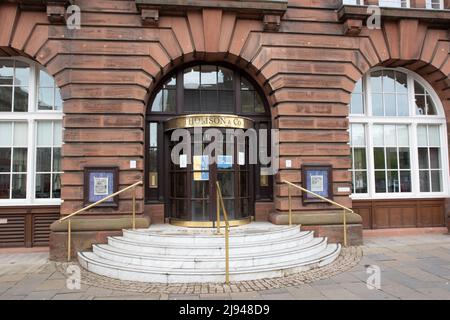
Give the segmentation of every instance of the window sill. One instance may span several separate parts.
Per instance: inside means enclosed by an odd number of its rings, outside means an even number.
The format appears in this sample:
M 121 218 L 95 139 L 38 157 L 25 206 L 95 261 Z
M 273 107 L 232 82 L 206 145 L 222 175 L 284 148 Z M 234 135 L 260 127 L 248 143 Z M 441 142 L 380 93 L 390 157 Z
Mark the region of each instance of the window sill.
M 59 206 L 61 205 L 63 201 L 59 199 L 49 199 L 33 200 L 33 202 L 28 201 L 30 200 L 10 199 L 6 199 L 8 200 L 0 200 L 0 207 L 9 207 L 30 206 Z
M 418 199 L 425 199 L 446 198 L 450 196 L 447 193 L 443 192 L 439 193 L 431 193 L 418 195 L 410 193 L 400 194 L 379 194 L 371 196 L 372 195 L 364 194 L 353 194 L 349 196 L 353 200 L 395 200 Z

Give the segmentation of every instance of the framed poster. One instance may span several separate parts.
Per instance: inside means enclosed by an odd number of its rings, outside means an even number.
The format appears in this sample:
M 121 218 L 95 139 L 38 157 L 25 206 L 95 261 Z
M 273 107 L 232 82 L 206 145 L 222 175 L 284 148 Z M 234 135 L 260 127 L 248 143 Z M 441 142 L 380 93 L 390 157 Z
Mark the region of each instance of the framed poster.
M 88 205 L 96 202 L 118 191 L 118 167 L 84 167 L 84 205 Z M 100 207 L 118 207 L 118 197 L 114 197 L 98 205 Z
M 328 199 L 332 200 L 332 185 L 333 181 L 332 176 L 332 166 L 326 165 L 302 165 L 302 175 L 303 187 L 319 195 Z M 326 201 L 320 199 L 312 195 L 302 191 L 302 198 L 303 204 L 312 203 L 326 203 Z

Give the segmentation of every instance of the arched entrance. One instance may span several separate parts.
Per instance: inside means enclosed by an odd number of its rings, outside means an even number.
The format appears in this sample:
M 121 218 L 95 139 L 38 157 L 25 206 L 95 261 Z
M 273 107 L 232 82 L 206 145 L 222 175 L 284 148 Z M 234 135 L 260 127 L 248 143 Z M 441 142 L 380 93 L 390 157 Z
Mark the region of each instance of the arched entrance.
M 175 70 L 165 78 L 153 93 L 147 112 L 146 157 L 146 203 L 164 203 L 164 216 L 173 224 L 196 227 L 213 227 L 216 211 L 216 182 L 220 182 L 226 208 L 232 225 L 238 225 L 250 222 L 255 212 L 255 201 L 262 199 L 271 199 L 273 191 L 272 177 L 261 174 L 261 166 L 250 159 L 250 147 L 258 147 L 258 132 L 265 129 L 268 134 L 272 125 L 268 105 L 260 90 L 252 79 L 231 66 L 220 63 L 196 63 L 183 66 Z

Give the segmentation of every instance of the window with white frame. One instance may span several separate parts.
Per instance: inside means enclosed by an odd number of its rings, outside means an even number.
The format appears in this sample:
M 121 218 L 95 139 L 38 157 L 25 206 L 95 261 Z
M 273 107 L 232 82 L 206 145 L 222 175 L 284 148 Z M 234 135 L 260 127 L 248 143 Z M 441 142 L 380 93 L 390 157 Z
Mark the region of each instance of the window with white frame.
M 346 5 L 364 5 L 364 0 L 343 0 L 343 4 Z
M 0 205 L 19 204 L 60 204 L 60 188 L 62 131 L 62 100 L 54 79 L 37 64 L 27 59 L 17 57 L 17 58 L 0 58 Z
M 356 85 L 350 103 L 350 140 L 352 167 L 352 198 L 387 198 L 445 196 L 448 192 L 449 173 L 445 115 L 439 100 L 432 88 L 421 78 L 413 72 L 403 69 L 376 68 L 367 73 Z
M 429 9 L 435 9 L 440 10 L 444 9 L 444 0 L 426 0 L 426 8 Z
M 409 8 L 410 6 L 410 1 L 408 0 L 379 0 L 379 6 L 382 7 L 388 7 L 405 8 Z

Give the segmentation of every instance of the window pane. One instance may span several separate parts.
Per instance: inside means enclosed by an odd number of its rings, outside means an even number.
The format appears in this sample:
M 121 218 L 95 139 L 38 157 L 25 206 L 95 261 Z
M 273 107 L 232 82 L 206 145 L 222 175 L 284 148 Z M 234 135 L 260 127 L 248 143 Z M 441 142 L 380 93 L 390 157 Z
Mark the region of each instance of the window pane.
M 388 116 L 395 116 L 396 114 L 396 98 L 395 94 L 385 94 L 384 97 L 384 101 L 385 115 Z
M 219 107 L 220 111 L 225 111 L 232 112 L 234 109 L 234 92 L 232 91 L 219 91 Z
M 433 169 L 439 169 L 441 168 L 440 163 L 440 155 L 439 148 L 431 148 L 429 149 L 430 155 L 430 168 Z
M 27 146 L 28 136 L 28 124 L 23 122 L 15 122 L 14 125 L 14 146 L 18 147 L 22 146 L 25 147 Z
M 200 111 L 200 92 L 197 90 L 184 90 L 184 107 L 186 111 Z
M 56 121 L 54 122 L 53 131 L 54 129 L 53 136 L 53 146 L 54 146 L 58 147 L 62 145 L 62 123 L 58 121 Z
M 424 90 L 423 86 L 416 81 L 414 81 L 414 88 L 415 94 L 425 94 L 425 90 Z
M 14 73 L 13 75 L 14 60 L 1 60 L 0 63 L 0 85 L 13 85 L 13 79 Z
M 51 170 L 51 148 L 37 148 L 36 151 L 36 172 L 50 172 Z
M 397 102 L 398 116 L 408 116 L 409 114 L 409 109 L 408 96 L 406 95 L 400 94 L 402 95 L 397 95 Z
M 397 126 L 398 144 L 400 146 L 409 146 L 409 135 L 408 126 L 404 125 L 399 125 Z
M 226 68 L 219 67 L 218 78 L 218 83 L 219 89 L 224 90 L 233 90 L 233 71 Z
M 265 113 L 265 110 L 264 105 L 260 96 L 256 91 L 255 93 L 255 112 L 258 113 Z
M 432 192 L 440 192 L 442 191 L 441 182 L 441 171 L 437 170 L 432 170 L 431 173 L 431 180 Z
M 415 95 L 416 115 L 425 115 L 426 113 L 425 96 L 423 95 Z
M 354 148 L 353 153 L 354 151 L 354 169 L 366 169 L 366 150 L 363 148 Z
M 27 148 L 13 148 L 13 172 L 26 172 L 27 170 Z
M 388 192 L 397 192 L 401 191 L 399 189 L 398 172 L 396 171 L 389 171 L 387 172 L 388 180 Z
M 28 111 L 28 87 L 15 87 L 14 90 L 14 111 L 17 112 L 24 112 Z
M 12 198 L 15 199 L 22 199 L 26 198 L 26 174 L 13 174 L 12 177 Z
M 410 171 L 400 171 L 400 192 L 411 192 L 411 176 Z
M 422 192 L 430 192 L 430 185 L 429 176 L 429 172 L 428 170 L 424 171 L 420 170 L 422 171 L 419 171 L 420 190 Z
M 431 146 L 440 146 L 440 141 L 439 128 L 438 126 L 430 125 L 428 126 L 429 144 Z
M 363 98 L 362 94 L 353 93 L 351 96 L 351 113 L 354 114 L 364 114 L 363 99 Z
M 11 148 L 0 148 L 0 172 L 10 172 L 11 170 Z
M 383 73 L 383 90 L 385 93 L 388 92 L 392 93 L 395 92 L 395 82 L 394 71 L 390 70 L 384 70 Z
M 241 90 L 254 90 L 253 86 L 252 86 L 248 80 L 243 77 L 241 77 Z
M 49 174 L 36 174 L 36 186 L 35 197 L 38 198 L 50 198 L 50 183 L 51 175 Z
M 168 90 L 164 89 L 163 92 L 163 111 L 166 112 L 175 112 L 176 108 L 176 90 Z
M 184 88 L 187 89 L 198 89 L 200 86 L 200 67 L 198 66 L 194 66 L 196 67 L 189 68 L 184 71 Z
M 385 125 L 384 128 L 384 141 L 386 146 L 395 146 L 397 145 L 396 132 L 396 126 L 394 125 Z
M 399 148 L 399 161 L 400 169 L 410 169 L 410 155 L 409 148 Z
M 3 147 L 12 145 L 12 123 L 10 122 L 0 122 L 0 146 L 4 146 Z
M 241 100 L 242 112 L 248 113 L 252 113 L 254 110 L 254 91 L 241 91 Z
M 17 86 L 28 86 L 29 81 L 30 69 L 29 65 L 24 62 L 15 60 L 15 78 L 14 85 Z
M 61 148 L 53 148 L 53 172 L 60 172 L 61 170 Z
M 54 110 L 62 110 L 63 102 L 60 91 L 58 88 L 55 88 L 54 94 L 55 94 Z
M 54 89 L 52 88 L 41 88 L 39 89 L 38 106 L 39 110 L 52 110 L 53 108 L 53 99 Z
M 219 104 L 218 97 L 218 92 L 215 90 L 205 90 L 201 92 L 201 102 L 202 110 L 205 111 L 215 112 L 218 111 L 218 102 Z
M 375 174 L 375 183 L 376 193 L 385 193 L 386 191 L 386 184 L 385 171 L 376 171 Z
M 384 114 L 383 109 L 382 94 L 374 94 L 376 93 L 372 94 L 372 112 L 374 116 L 383 116 Z
M 154 99 L 152 106 L 151 111 L 155 112 L 159 112 L 162 111 L 162 90 L 158 92 Z
M 163 87 L 166 89 L 176 89 L 176 76 L 174 76 L 166 82 Z
M 396 86 L 396 92 L 398 93 L 402 93 L 406 94 L 408 92 L 407 87 L 407 76 L 405 73 L 401 72 L 396 72 L 396 81 L 397 79 Z
M 54 86 L 54 82 L 53 77 L 46 73 L 45 71 L 41 70 L 39 72 L 39 87 L 52 87 Z
M 52 140 L 52 122 L 48 121 L 41 121 L 37 123 L 37 145 L 40 146 L 51 146 L 53 145 Z
M 384 148 L 374 148 L 374 163 L 375 169 L 384 169 L 385 167 L 385 161 L 384 152 Z
M 11 112 L 12 110 L 12 92 L 13 88 L 11 87 L 0 87 L 0 112 Z
M 355 93 L 362 93 L 362 79 L 360 79 L 355 85 L 355 87 L 353 91 Z
M 351 127 L 351 145 L 354 146 L 365 146 L 365 134 L 364 125 L 362 124 L 352 124 Z
M 215 66 L 203 65 L 201 68 L 201 87 L 202 89 L 211 90 L 216 90 L 217 88 L 217 67 Z
M 417 127 L 418 141 L 418 145 L 421 146 L 428 146 L 427 130 L 427 126 L 423 125 L 418 125 Z
M 156 172 L 158 167 L 157 160 L 157 149 L 155 148 L 150 148 L 149 151 L 149 160 L 148 158 L 149 164 L 149 170 L 152 171 Z
M 10 197 L 10 175 L 8 174 L 0 174 L 0 199 L 9 199 Z M 1 163 L 0 165 L 1 167 Z
M 354 191 L 356 193 L 367 193 L 367 176 L 366 171 L 358 171 L 356 172 L 355 172 Z
M 427 169 L 429 168 L 428 157 L 428 148 L 419 148 L 418 150 L 419 168 L 422 169 Z
M 390 169 L 397 169 L 398 167 L 397 148 L 386 148 L 387 164 L 387 168 Z
M 437 115 L 437 113 L 435 105 L 433 100 L 430 95 L 428 95 L 426 96 L 427 106 L 427 115 Z
M 382 73 L 381 71 L 371 72 L 371 77 L 370 81 L 371 87 L 372 92 L 377 93 L 381 93 L 382 91 L 382 83 L 381 79 Z
M 150 125 L 150 135 L 149 139 L 150 147 L 157 147 L 157 128 L 158 124 L 155 122 L 151 122 Z
M 52 193 L 52 198 L 60 198 L 61 196 L 61 185 L 60 174 L 53 174 L 53 178 L 52 187 L 53 188 Z
M 220 183 L 222 191 L 223 197 L 233 197 L 234 195 L 234 173 L 233 171 L 229 171 L 227 172 L 219 172 L 217 175 L 217 179 Z

